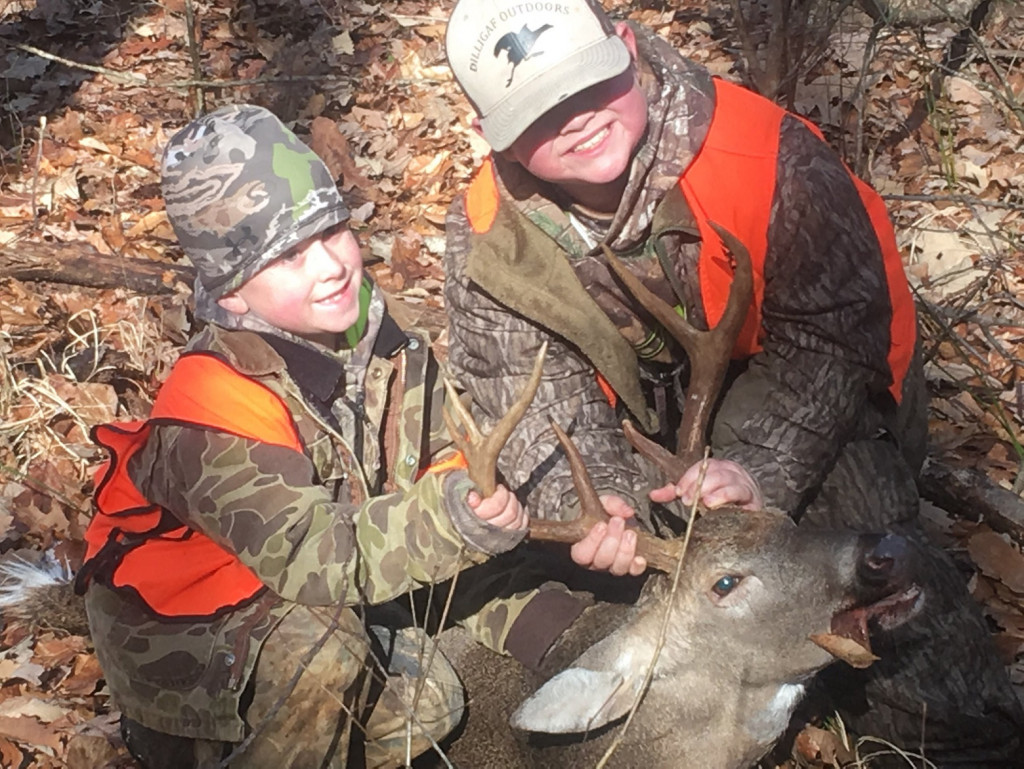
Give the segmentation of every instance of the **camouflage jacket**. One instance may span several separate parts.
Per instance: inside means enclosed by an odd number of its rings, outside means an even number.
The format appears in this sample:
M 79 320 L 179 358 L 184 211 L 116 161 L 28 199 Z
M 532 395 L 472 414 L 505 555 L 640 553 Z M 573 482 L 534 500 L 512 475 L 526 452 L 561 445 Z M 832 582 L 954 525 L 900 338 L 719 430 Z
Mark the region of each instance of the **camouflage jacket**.
M 129 474 L 146 497 L 237 555 L 271 589 L 253 603 L 209 620 L 156 620 L 135 601 L 94 582 L 87 593 L 87 608 L 99 658 L 117 705 L 131 718 L 162 732 L 235 742 L 244 735 L 238 702 L 267 632 L 297 603 L 324 607 L 325 627 L 332 615 L 366 603 L 381 603 L 417 587 L 450 578 L 460 569 L 517 546 L 523 535 L 498 529 L 478 519 L 464 501 L 471 484 L 463 470 L 414 477 L 449 445 L 440 417 L 442 393 L 425 335 L 402 332 L 384 313 L 379 295 L 372 304 L 370 329 L 356 349 L 334 354 L 287 335 L 207 326 L 188 347 L 218 354 L 240 372 L 270 388 L 289 407 L 305 447 L 305 454 L 219 432 L 168 424 L 155 424 L 146 446 L 129 461 Z
M 525 377 L 542 339 L 552 342 L 538 397 L 501 456 L 501 472 L 527 501 L 533 516 L 567 517 L 575 501 L 568 468 L 547 422 L 551 417 L 572 433 L 599 490 L 620 493 L 644 511 L 647 489 L 665 482 L 632 453 L 621 432 L 620 419 L 595 380 L 595 360 L 566 339 L 586 339 L 592 355 L 618 346 L 587 319 L 602 311 L 626 339 L 628 360 L 620 359 L 620 381 L 633 377 L 620 393 L 635 420 L 657 433 L 657 398 L 672 400 L 686 374 L 685 353 L 671 345 L 657 351 L 658 330 L 649 328 L 633 299 L 626 297 L 598 255 L 601 242 L 618 252 L 646 286 L 671 304 L 680 303 L 649 243 L 652 221 L 661 202 L 701 147 L 714 111 L 714 88 L 710 72 L 680 56 L 667 42 L 637 27 L 641 84 L 647 98 L 649 121 L 618 210 L 607 218 L 576 206 L 560 192 L 499 155 L 493 157 L 503 210 L 511 212 L 512 226 L 475 235 L 468 224 L 464 198 L 456 199 L 448 212 L 445 293 L 450 323 L 450 368 L 471 395 L 484 425 L 504 414 Z M 795 513 L 813 497 L 845 442 L 885 433 L 900 442 L 911 464 L 920 463 L 925 428 L 920 367 L 915 361 L 905 383 L 901 410 L 886 391 L 890 308 L 879 246 L 858 195 L 837 155 L 791 115 L 781 125 L 775 196 L 769 224 L 763 312 L 764 348 L 738 368 L 712 429 L 714 455 L 739 462 L 759 481 L 768 504 Z M 668 237 L 662 236 L 689 322 L 706 327 L 696 267 L 700 244 L 690 212 L 684 209 Z M 566 274 L 530 263 L 532 238 L 553 240 L 572 266 Z M 514 313 L 481 283 L 515 270 L 508 290 L 518 297 Z M 557 272 L 567 289 L 552 283 Z M 574 305 L 571 295 L 587 297 Z M 670 436 L 673 425 L 659 425 Z

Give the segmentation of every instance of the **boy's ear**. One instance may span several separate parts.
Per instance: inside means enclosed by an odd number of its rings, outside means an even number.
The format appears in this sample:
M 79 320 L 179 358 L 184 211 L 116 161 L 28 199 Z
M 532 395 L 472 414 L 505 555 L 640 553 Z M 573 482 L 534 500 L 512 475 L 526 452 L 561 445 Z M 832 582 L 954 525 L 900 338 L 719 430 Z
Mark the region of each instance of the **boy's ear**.
M 249 308 L 247 303 L 236 290 L 227 294 L 217 300 L 218 305 L 229 312 L 239 315 L 243 315 L 248 312 Z
M 615 23 L 615 33 L 623 40 L 634 62 L 638 61 L 638 52 L 635 34 L 627 22 L 621 21 Z
M 484 136 L 481 123 L 479 117 L 475 116 L 471 122 L 472 129 L 482 138 L 487 139 Z M 510 162 L 517 162 L 513 154 L 510 150 L 507 149 L 503 151 L 495 153 Z

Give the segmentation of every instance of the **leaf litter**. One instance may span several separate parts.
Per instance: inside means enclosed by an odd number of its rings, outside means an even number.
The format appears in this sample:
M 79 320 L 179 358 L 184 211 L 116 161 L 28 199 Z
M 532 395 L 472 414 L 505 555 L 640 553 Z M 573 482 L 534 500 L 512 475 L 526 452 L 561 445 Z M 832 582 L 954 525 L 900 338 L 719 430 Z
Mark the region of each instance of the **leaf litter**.
M 445 210 L 488 150 L 471 126 L 472 112 L 444 64 L 444 24 L 451 0 L 368 3 L 333 0 L 196 0 L 198 72 L 208 87 L 168 86 L 194 80 L 182 0 L 147 5 L 120 0 L 19 0 L 0 7 L 0 37 L 40 49 L 54 59 L 8 44 L 0 61 L 8 92 L 0 127 L 0 559 L 57 546 L 78 557 L 99 453 L 88 439 L 89 427 L 108 420 L 144 417 L 189 332 L 189 288 L 176 269 L 184 264 L 159 197 L 159 157 L 168 137 L 188 121 L 201 101 L 208 109 L 232 101 L 259 103 L 277 112 L 320 152 L 343 190 L 373 278 L 397 299 L 396 312 L 433 330 L 438 355 L 446 355 L 441 271 Z M 920 312 L 931 402 L 931 454 L 944 463 L 981 470 L 998 485 L 1021 492 L 1024 408 L 1024 263 L 1021 259 L 1024 165 L 1022 116 L 1024 23 L 1007 0 L 995 3 L 974 55 L 950 78 L 924 119 L 911 126 L 931 73 L 958 27 L 941 21 L 919 30 L 885 27 L 873 41 L 862 17 L 837 26 L 827 50 L 797 86 L 795 108 L 817 121 L 850 164 L 886 196 Z M 7 622 L 0 632 L 0 766 L 132 767 L 117 735 L 117 717 L 86 638 Z M 1020 691 L 1024 692 L 1024 540 L 926 505 L 923 521 L 938 541 L 973 565 L 972 590 L 986 608 L 996 642 Z M 727 2 L 630 3 L 608 0 L 606 7 L 655 29 L 718 75 L 741 81 L 743 69 L 728 42 L 734 29 Z M 166 266 L 150 292 L 131 292 L 112 274 L 107 288 L 86 288 L 62 272 L 60 281 L 16 277 L 33 257 L 41 268 L 61 266 L 69 248 L 107 255 L 128 269 L 140 262 Z M 802 765 L 839 766 L 851 753 L 835 728 L 802 734 Z

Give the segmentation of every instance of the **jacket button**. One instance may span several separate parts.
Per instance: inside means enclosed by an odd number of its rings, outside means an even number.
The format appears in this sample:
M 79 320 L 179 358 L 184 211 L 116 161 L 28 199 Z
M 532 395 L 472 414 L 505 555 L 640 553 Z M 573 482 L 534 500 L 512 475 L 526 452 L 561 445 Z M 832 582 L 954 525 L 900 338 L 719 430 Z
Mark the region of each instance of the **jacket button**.
M 418 350 L 420 344 L 418 339 L 414 338 L 410 338 L 408 345 L 408 349 L 413 351 Z
M 228 667 L 232 666 L 235 662 L 236 658 L 234 654 L 229 652 L 225 655 L 224 660 L 225 665 Z
M 382 369 L 378 368 L 374 368 L 371 372 L 371 378 L 375 380 L 380 379 L 383 375 Z
M 415 465 L 417 461 L 416 456 L 409 454 L 405 459 L 406 465 L 411 467 Z

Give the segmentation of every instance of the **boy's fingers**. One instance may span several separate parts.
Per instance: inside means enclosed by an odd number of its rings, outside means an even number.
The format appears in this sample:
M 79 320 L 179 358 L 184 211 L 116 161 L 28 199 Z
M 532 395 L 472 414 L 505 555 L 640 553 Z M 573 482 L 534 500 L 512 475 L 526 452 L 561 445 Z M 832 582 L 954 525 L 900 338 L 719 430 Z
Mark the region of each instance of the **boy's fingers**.
M 634 511 L 630 504 L 620 497 L 616 495 L 601 495 L 599 499 L 606 514 L 611 517 L 628 518 L 634 516 Z
M 618 545 L 611 570 L 614 575 L 621 576 L 629 573 L 635 553 L 636 541 L 636 534 L 632 531 L 627 531 L 623 533 L 621 541 Z
M 605 570 L 610 570 L 614 567 L 619 556 L 619 537 L 609 536 L 604 538 L 598 547 L 593 560 L 593 564 L 595 568 Z
M 574 544 L 571 548 L 571 554 L 575 563 L 582 566 L 589 566 L 593 564 L 595 554 L 607 531 L 607 525 L 603 523 L 599 523 L 592 527 L 585 537 Z
M 664 486 L 656 489 L 652 489 L 649 493 L 649 497 L 653 502 L 664 503 L 670 502 L 676 499 L 678 495 L 677 484 L 667 484 Z

